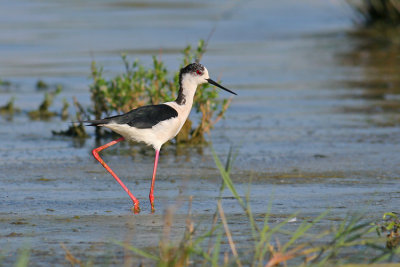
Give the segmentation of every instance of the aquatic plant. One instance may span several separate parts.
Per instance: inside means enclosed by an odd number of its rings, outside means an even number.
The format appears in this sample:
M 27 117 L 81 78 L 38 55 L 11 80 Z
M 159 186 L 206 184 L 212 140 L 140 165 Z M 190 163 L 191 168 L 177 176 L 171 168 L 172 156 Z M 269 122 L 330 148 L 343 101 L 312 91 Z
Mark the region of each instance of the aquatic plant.
M 143 105 L 154 104 L 171 101 L 176 98 L 179 86 L 179 70 L 171 75 L 162 60 L 153 55 L 153 62 L 152 67 L 148 68 L 144 66 L 136 59 L 133 63 L 129 62 L 126 55 L 122 55 L 122 60 L 125 67 L 125 72 L 111 79 L 104 78 L 103 67 L 99 67 L 93 60 L 91 70 L 93 82 L 90 86 L 92 105 L 88 112 L 98 119 L 108 116 L 114 113 L 123 113 Z M 198 89 L 194 101 L 194 111 L 201 115 L 199 122 L 193 123 L 189 118 L 176 138 L 176 143 L 205 143 L 204 133 L 209 133 L 213 127 L 224 115 L 230 103 L 227 99 L 222 100 L 218 98 L 218 91 L 209 89 L 210 84 L 202 84 Z M 194 59 L 199 59 L 205 51 L 204 45 L 204 41 L 201 40 L 194 51 L 190 45 L 183 50 L 183 60 L 181 67 L 193 62 Z M 96 128 L 96 137 L 101 137 L 103 133 L 101 128 Z
M 359 20 L 366 27 L 378 25 L 385 26 L 390 26 L 395 27 L 400 25 L 400 0 L 366 0 L 362 1 L 348 0 L 347 1 L 354 10 L 356 10 Z
M 51 92 L 47 92 L 44 94 L 44 98 L 42 102 L 39 106 L 37 110 L 33 110 L 29 112 L 28 111 L 28 116 L 33 120 L 46 120 L 51 118 L 52 117 L 57 115 L 57 113 L 49 110 L 50 107 L 53 103 L 54 98 L 62 91 L 61 87 L 57 87 L 56 90 L 55 90 Z
M 36 89 L 39 90 L 45 90 L 49 88 L 49 86 L 46 82 L 42 80 L 38 80 L 36 83 Z
M 7 80 L 4 80 L 0 78 L 0 87 L 9 87 L 13 84 L 9 81 Z
M 69 118 L 69 114 L 68 110 L 69 106 L 69 103 L 64 97 L 63 102 L 63 106 L 61 112 L 61 119 L 65 121 L 66 120 Z
M 393 249 L 399 246 L 400 242 L 400 219 L 398 215 L 396 213 L 392 212 L 388 212 L 383 215 L 383 221 L 375 224 L 375 228 L 378 235 L 381 236 L 386 233 L 386 247 L 389 249 Z
M 15 97 L 11 97 L 10 99 L 5 105 L 1 106 L 0 107 L 0 114 L 5 115 L 13 115 L 15 113 L 20 112 L 20 109 L 16 107 L 15 106 L 14 101 L 15 103 Z
M 80 121 L 88 119 L 89 117 L 84 109 L 77 100 L 75 96 L 73 99 L 73 103 L 76 110 L 75 117 L 75 121 L 70 124 L 67 130 L 56 131 L 52 131 L 53 135 L 63 136 L 67 136 L 81 138 L 85 138 L 89 137 L 85 130 L 85 128 L 82 122 Z M 65 114 L 67 113 L 67 109 L 69 105 L 67 101 L 65 99 L 64 102 L 63 111 L 61 116 L 65 115 L 63 116 L 69 117 L 69 114 Z

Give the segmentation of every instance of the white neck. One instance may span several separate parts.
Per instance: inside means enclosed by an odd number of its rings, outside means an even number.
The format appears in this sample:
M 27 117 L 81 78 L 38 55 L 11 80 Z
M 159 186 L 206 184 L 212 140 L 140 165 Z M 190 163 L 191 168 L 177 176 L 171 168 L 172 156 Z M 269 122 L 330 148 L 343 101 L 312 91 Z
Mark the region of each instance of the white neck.
M 189 108 L 189 111 L 193 103 L 193 99 L 198 85 L 198 81 L 191 76 L 187 74 L 185 76 L 181 78 L 179 91 L 178 96 L 176 100 L 177 104 L 182 105 L 180 106 L 185 106 L 185 109 Z
M 182 92 L 184 100 L 182 104 L 186 106 L 192 106 L 197 87 L 198 86 L 196 82 L 195 84 L 194 81 L 189 79 L 186 79 L 182 81 Z

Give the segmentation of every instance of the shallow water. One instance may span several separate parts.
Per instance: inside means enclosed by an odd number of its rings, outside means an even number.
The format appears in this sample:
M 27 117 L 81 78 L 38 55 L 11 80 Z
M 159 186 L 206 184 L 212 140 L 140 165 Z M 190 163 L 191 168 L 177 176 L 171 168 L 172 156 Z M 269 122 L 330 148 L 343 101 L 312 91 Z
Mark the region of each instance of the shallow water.
M 72 139 L 52 136 L 51 130 L 65 130 L 68 124 L 56 118 L 46 122 L 29 120 L 25 112 L 38 107 L 44 93 L 35 89 L 35 82 L 40 78 L 51 84 L 63 84 L 64 90 L 52 109 L 59 110 L 62 104 L 61 99 L 76 96 L 84 104 L 90 104 L 88 91 L 90 63 L 93 59 L 103 65 L 109 77 L 123 70 L 119 54 L 125 51 L 130 59 L 138 58 L 149 66 L 152 54 L 160 54 L 170 69 L 177 69 L 181 60 L 180 50 L 188 44 L 195 45 L 199 38 L 206 38 L 216 24 L 216 28 L 203 61 L 214 78 L 222 78 L 222 84 L 238 93 L 232 102 L 225 119 L 218 124 L 209 138 L 221 159 L 225 159 L 231 145 L 239 152 L 231 173 L 240 194 L 245 196 L 251 179 L 251 203 L 254 213 L 261 216 L 272 200 L 271 213 L 277 223 L 298 212 L 298 221 L 288 226 L 294 228 L 329 208 L 331 213 L 317 225 L 325 229 L 350 213 L 362 212 L 372 219 L 380 218 L 384 212 L 397 210 L 400 187 L 397 181 L 400 169 L 397 159 L 400 153 L 396 146 L 399 142 L 399 51 L 386 39 L 376 39 L 353 29 L 352 14 L 344 3 L 339 1 L 282 1 L 220 2 L 143 2 L 133 3 L 121 1 L 42 1 L 33 3 L 21 1 L 0 1 L 0 79 L 12 81 L 12 86 L 0 88 L 0 107 L 12 96 L 16 96 L 16 105 L 23 110 L 9 121 L 5 116 L 0 118 L 0 234 L 0 251 L 6 264 L 15 261 L 17 250 L 25 244 L 33 249 L 31 259 L 34 265 L 67 263 L 60 242 L 79 258 L 116 263 L 124 262 L 122 247 L 110 245 L 109 240 L 128 240 L 137 247 L 154 247 L 158 245 L 164 224 L 163 213 L 169 207 L 173 207 L 174 218 L 172 240 L 179 240 L 183 233 L 190 196 L 194 221 L 207 230 L 215 210 L 221 179 L 215 166 L 210 147 L 184 147 L 177 150 L 172 146 L 165 146 L 161 153 L 155 192 L 157 212 L 151 216 L 148 196 L 154 153 L 150 148 L 120 144 L 102 153 L 108 163 L 141 201 L 142 212 L 136 216 L 130 212 L 130 200 L 112 178 L 91 156 L 90 150 L 98 144 L 91 138 L 82 143 Z M 222 202 L 239 246 L 246 246 L 248 226 L 244 216 L 229 191 L 225 190 Z

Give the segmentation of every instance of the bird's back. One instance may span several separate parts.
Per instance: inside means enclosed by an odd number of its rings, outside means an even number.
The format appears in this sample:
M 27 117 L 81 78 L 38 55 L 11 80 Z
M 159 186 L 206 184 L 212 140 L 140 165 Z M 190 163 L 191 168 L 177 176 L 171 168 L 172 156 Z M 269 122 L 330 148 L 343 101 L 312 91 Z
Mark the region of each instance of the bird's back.
M 160 104 L 158 105 L 153 105 L 143 106 L 132 110 L 124 114 L 113 116 L 98 120 L 93 120 L 85 121 L 85 123 L 90 123 L 89 126 L 104 126 L 111 123 L 124 125 L 125 124 L 129 125 L 130 127 L 134 127 L 138 129 L 144 129 L 151 128 L 161 122 L 179 116 L 176 110 L 170 106 L 165 104 Z

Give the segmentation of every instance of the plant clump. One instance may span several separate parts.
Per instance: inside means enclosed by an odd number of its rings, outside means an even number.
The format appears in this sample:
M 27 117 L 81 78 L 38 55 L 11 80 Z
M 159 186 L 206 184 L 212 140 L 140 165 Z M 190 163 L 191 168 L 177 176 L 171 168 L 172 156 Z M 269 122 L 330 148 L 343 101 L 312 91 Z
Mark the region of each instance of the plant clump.
M 79 138 L 85 138 L 89 137 L 82 122 L 83 119 L 88 119 L 88 116 L 89 117 L 84 109 L 77 100 L 75 96 L 73 99 L 74 106 L 76 110 L 75 117 L 76 121 L 71 123 L 67 130 L 56 131 L 52 131 L 53 135 L 63 136 L 67 136 Z M 68 102 L 64 99 L 64 104 L 61 115 L 62 120 L 65 116 L 65 119 L 69 117 L 68 111 L 67 110 L 69 106 Z
M 0 115 L 4 116 L 5 119 L 9 121 L 11 121 L 13 118 L 14 114 L 19 113 L 20 113 L 21 110 L 17 107 L 16 107 L 14 103 L 15 101 L 15 97 L 11 97 L 7 103 L 5 105 L 1 106 L 0 107 Z
M 383 215 L 383 221 L 379 223 L 376 223 L 376 230 L 378 235 L 381 236 L 386 233 L 386 247 L 389 249 L 393 249 L 397 247 L 400 243 L 400 219 L 398 215 L 396 213 L 392 212 L 388 212 Z
M 45 90 L 49 88 L 49 86 L 46 82 L 42 80 L 38 80 L 36 84 L 36 89 L 39 90 Z
M 6 80 L 0 79 L 0 88 L 3 87 L 7 88 L 11 86 L 12 84 L 10 81 Z
M 15 97 L 11 97 L 10 99 L 4 106 L 0 106 L 0 114 L 9 115 L 13 115 L 15 113 L 20 112 L 20 109 L 16 107 L 15 106 L 14 101 L 15 103 Z
M 46 120 L 57 115 L 57 113 L 49 110 L 50 107 L 53 103 L 54 97 L 60 93 L 61 91 L 61 87 L 56 87 L 58 88 L 54 91 L 50 92 L 46 92 L 44 96 L 44 99 L 40 105 L 37 110 L 33 110 L 29 112 L 28 111 L 28 116 L 33 120 Z

